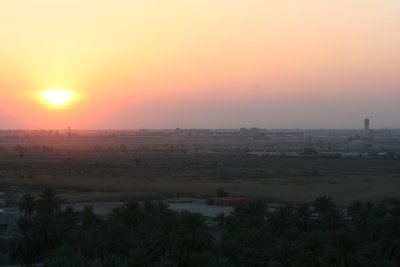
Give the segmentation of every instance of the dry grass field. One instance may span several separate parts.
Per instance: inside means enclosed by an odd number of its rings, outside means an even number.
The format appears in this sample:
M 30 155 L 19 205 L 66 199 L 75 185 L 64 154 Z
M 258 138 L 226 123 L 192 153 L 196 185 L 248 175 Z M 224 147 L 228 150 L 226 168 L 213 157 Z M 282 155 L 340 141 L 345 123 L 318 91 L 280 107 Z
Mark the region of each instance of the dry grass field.
M 27 191 L 38 190 L 43 187 L 48 186 L 61 190 L 66 201 L 116 201 L 134 197 L 139 199 L 148 198 L 161 199 L 171 197 L 205 197 L 214 195 L 216 188 L 222 187 L 233 196 L 246 196 L 252 199 L 285 202 L 310 200 L 321 195 L 330 195 L 342 204 L 355 200 L 375 200 L 398 197 L 400 193 L 400 160 L 396 158 L 379 158 L 375 157 L 350 159 L 301 157 L 260 157 L 235 153 L 255 144 L 232 143 L 230 147 L 228 142 L 174 143 L 157 143 L 150 141 L 126 145 L 114 140 L 102 141 L 84 141 L 67 143 L 60 141 L 45 145 L 28 142 L 24 144 L 14 144 L 2 149 L 0 153 L 0 185 L 17 188 Z M 225 153 L 215 154 L 195 154 L 187 153 L 188 149 L 199 148 L 204 149 L 225 148 Z

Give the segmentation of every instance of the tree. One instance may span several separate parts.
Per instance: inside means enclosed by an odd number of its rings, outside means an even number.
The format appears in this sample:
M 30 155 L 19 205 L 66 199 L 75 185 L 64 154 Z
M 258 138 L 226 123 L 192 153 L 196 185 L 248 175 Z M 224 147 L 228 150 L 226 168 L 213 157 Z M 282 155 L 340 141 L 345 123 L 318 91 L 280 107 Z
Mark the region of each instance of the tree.
M 338 230 L 346 226 L 346 222 L 344 217 L 344 213 L 343 210 L 337 207 L 336 207 L 329 209 L 325 216 L 324 221 L 326 227 L 330 230 Z
M 353 267 L 366 266 L 362 262 L 359 252 L 358 241 L 356 237 L 352 232 L 348 231 L 339 231 L 331 234 L 331 236 L 327 244 L 327 257 L 326 262 L 330 265 L 340 267 Z
M 46 188 L 39 194 L 39 198 L 37 202 L 38 205 L 37 208 L 39 212 L 48 214 L 49 215 L 54 215 L 59 212 L 60 212 L 61 208 L 61 201 L 56 195 L 54 190 L 50 188 Z
M 94 213 L 93 208 L 93 206 L 84 206 L 84 208 L 82 214 L 82 227 L 85 231 L 89 231 L 91 229 L 98 223 L 98 219 Z
M 174 267 L 204 266 L 261 267 L 392 267 L 400 265 L 400 219 L 393 210 L 399 205 L 394 202 L 368 203 L 353 203 L 346 209 L 337 207 L 329 197 L 320 197 L 314 202 L 315 210 L 307 203 L 296 205 L 281 205 L 276 208 L 269 208 L 263 203 L 253 203 L 235 208 L 229 215 L 219 214 L 213 219 L 208 219 L 200 214 L 188 212 L 178 213 L 170 210 L 164 202 L 141 202 L 132 201 L 123 207 L 114 210 L 109 218 L 96 217 L 91 206 L 85 207 L 83 212 L 76 212 L 71 208 L 59 209 L 59 200 L 52 191 L 46 191 L 41 194 L 39 200 L 35 202 L 32 196 L 24 196 L 20 203 L 20 211 L 27 214 L 18 221 L 18 229 L 10 255 L 14 261 L 24 266 L 31 266 L 36 262 L 44 262 L 46 266 L 100 266 L 105 267 L 140 266 L 153 267 L 157 266 Z M 212 221 L 226 227 L 215 228 L 210 229 L 207 224 Z M 32 202 L 36 204 L 37 209 L 32 213 Z
M 254 203 L 250 203 L 246 205 L 234 207 L 234 209 L 226 219 L 226 224 L 228 228 L 228 231 L 242 231 L 251 228 L 256 228 L 260 227 L 266 223 L 266 217 L 268 213 L 266 204 L 259 202 Z
M 175 213 L 171 212 L 169 213 L 165 213 L 160 216 L 154 216 L 146 222 L 141 225 L 140 233 L 142 238 L 142 244 L 144 244 L 146 248 L 146 253 L 155 261 L 161 260 L 169 256 L 176 254 L 176 249 L 177 239 L 176 234 L 178 230 L 179 226 L 178 216 Z
M 103 261 L 102 267 L 119 267 L 124 266 L 124 261 L 119 258 L 118 256 L 112 255 L 108 255 Z
M 221 213 L 217 213 L 215 217 L 213 217 L 212 221 L 216 223 L 218 227 L 224 227 L 226 224 L 227 216 L 228 215 L 223 212 L 219 212 Z
M 324 243 L 325 237 L 324 233 L 316 231 L 313 232 L 307 233 L 301 235 L 300 244 L 300 250 L 292 256 L 290 257 L 289 262 L 291 265 L 301 267 L 321 267 L 325 265 L 323 265 L 324 255 Z
M 102 257 L 110 255 L 114 255 L 123 258 L 127 258 L 131 250 L 136 247 L 137 243 L 137 238 L 134 231 L 123 224 L 111 221 L 108 221 L 101 224 L 94 234 L 95 238 L 93 241 L 93 246 L 95 246 L 96 251 L 96 255 Z
M 274 241 L 271 231 L 267 224 L 262 225 L 262 226 L 255 228 L 250 227 L 241 231 L 227 232 L 223 237 L 221 249 L 221 252 L 224 257 L 228 258 L 231 265 L 229 266 L 261 266 L 270 266 L 267 264 L 271 261 L 272 255 L 272 248 Z
M 152 261 L 146 252 L 146 248 L 142 247 L 137 247 L 129 252 L 129 256 L 128 257 L 126 266 L 129 267 L 146 267 L 150 266 Z
M 327 214 L 331 209 L 335 208 L 335 204 L 332 198 L 326 196 L 322 196 L 315 199 L 314 204 L 315 211 L 317 212 L 319 217 L 323 219 L 325 218 Z
M 223 198 L 224 197 L 228 197 L 229 195 L 227 192 L 226 193 L 224 188 L 218 188 L 216 191 L 216 196 L 219 197 Z
M 303 204 L 296 205 L 294 208 L 295 214 L 294 219 L 294 223 L 297 228 L 302 231 L 310 231 L 313 227 L 315 225 L 315 221 L 313 218 L 312 210 L 311 209 L 311 205 L 308 203 L 301 203 Z
M 30 194 L 24 194 L 19 204 L 19 211 L 24 214 L 25 217 L 31 217 L 33 214 L 36 207 L 35 198 Z
M 400 265 L 400 238 L 396 237 L 392 238 L 387 238 L 381 241 L 381 255 L 386 259 L 392 261 L 390 262 L 395 262 Z
M 348 217 L 349 216 L 351 216 L 352 221 L 355 223 L 359 222 L 361 220 L 363 207 L 362 203 L 355 201 L 356 202 L 352 202 L 346 209 Z
M 40 253 L 38 249 L 37 237 L 35 234 L 33 222 L 30 218 L 26 217 L 22 217 L 17 223 L 19 236 L 16 240 L 14 248 L 11 254 L 11 258 L 19 263 L 23 266 L 32 267 L 35 262 L 40 258 Z
M 272 229 L 274 234 L 276 234 L 279 238 L 285 232 L 293 225 L 294 219 L 294 215 L 293 208 L 290 206 L 281 206 L 276 208 L 271 211 L 269 211 L 267 215 L 268 221 Z
M 54 250 L 45 261 L 45 266 L 48 267 L 72 267 L 70 266 L 79 267 L 88 267 L 92 264 L 90 264 L 90 260 L 86 258 L 81 254 L 76 252 L 70 248 L 66 247 L 61 247 L 61 248 Z
M 205 217 L 198 213 L 182 212 L 179 217 L 180 221 L 179 224 L 179 228 L 176 234 L 176 247 L 178 251 L 180 262 L 184 264 L 184 265 L 188 264 L 190 252 L 201 252 L 211 248 L 213 245 L 214 238 L 208 230 L 208 228 L 205 222 Z
M 58 217 L 61 211 L 61 201 L 56 195 L 53 189 L 49 188 L 45 188 L 39 195 L 39 198 L 36 203 L 37 203 L 37 212 L 33 219 L 36 231 L 38 235 L 39 248 L 43 257 L 45 258 L 50 250 L 51 250 L 58 246 L 62 241 L 60 238 L 62 233 L 64 235 L 66 234 L 61 230 Z
M 136 201 L 131 200 L 123 207 L 114 208 L 111 215 L 110 214 L 111 219 L 115 221 L 123 224 L 133 229 L 135 229 L 137 226 L 141 218 L 142 212 L 139 203 Z

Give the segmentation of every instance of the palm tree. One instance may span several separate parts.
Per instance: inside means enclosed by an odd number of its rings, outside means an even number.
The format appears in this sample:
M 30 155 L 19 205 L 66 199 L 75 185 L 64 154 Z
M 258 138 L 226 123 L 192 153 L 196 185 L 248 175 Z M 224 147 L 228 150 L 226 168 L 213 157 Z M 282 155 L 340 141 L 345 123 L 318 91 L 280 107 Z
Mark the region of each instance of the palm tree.
M 56 195 L 54 190 L 50 188 L 46 188 L 39 194 L 38 205 L 38 211 L 42 213 L 46 213 L 49 215 L 54 215 L 61 211 L 61 201 Z
M 359 222 L 361 219 L 363 207 L 362 203 L 361 203 L 357 201 L 353 202 L 348 206 L 346 212 L 347 210 L 347 215 L 350 216 L 353 222 Z
M 373 266 L 372 264 L 371 266 L 376 267 L 397 267 L 399 266 L 398 263 L 397 263 L 393 261 L 387 260 L 380 260 L 382 261 L 375 262 Z
M 11 254 L 11 258 L 18 262 L 22 266 L 26 265 L 28 267 L 32 267 L 34 262 L 36 262 L 40 257 L 40 253 L 38 249 L 37 239 L 35 235 L 35 232 L 33 228 L 33 223 L 31 219 L 27 217 L 20 219 L 17 223 L 18 228 L 20 236 L 16 240 L 15 247 Z
M 193 267 L 199 267 L 210 266 L 214 263 L 212 262 L 214 255 L 210 252 L 194 252 L 193 254 L 192 252 L 189 258 L 189 262 L 188 266 Z
M 268 213 L 267 217 L 269 223 L 277 237 L 281 237 L 283 233 L 287 231 L 293 224 L 294 219 L 294 215 L 292 206 L 280 206 L 269 212 Z
M 51 250 L 62 241 L 60 238 L 60 234 L 64 234 L 60 230 L 57 224 L 57 218 L 53 215 L 47 214 L 44 210 L 40 210 L 37 215 L 33 217 L 34 226 L 34 230 L 37 234 L 38 248 L 43 256 L 46 257 L 48 252 Z
M 398 264 L 400 264 L 400 239 L 398 238 L 388 238 L 381 241 L 381 254 L 384 258 L 389 260 Z
M 100 257 L 104 257 L 109 255 L 113 255 L 118 256 L 122 258 L 126 258 L 131 250 L 137 245 L 137 240 L 134 232 L 123 224 L 110 221 L 111 222 L 105 222 L 100 225 L 94 234 L 94 239 L 92 244 L 95 248 L 95 252 L 96 256 Z
M 389 214 L 393 217 L 398 218 L 400 218 L 400 204 L 396 202 L 392 204 L 389 210 Z
M 64 246 L 60 248 L 53 251 L 52 252 L 46 259 L 45 266 L 48 267 L 68 267 L 72 266 L 77 267 L 84 267 L 91 266 L 90 261 L 81 254 L 80 253 L 76 253 L 73 249 Z
M 164 214 L 162 217 L 158 216 L 153 217 L 153 220 L 147 222 L 143 224 L 139 232 L 142 236 L 143 243 L 146 248 L 146 253 L 155 261 L 159 260 L 165 257 L 173 255 L 175 251 L 176 237 L 176 233 L 178 229 L 179 225 L 178 217 L 173 213 L 169 214 Z
M 335 208 L 335 204 L 332 198 L 326 196 L 323 196 L 316 198 L 314 202 L 314 206 L 315 210 L 320 218 L 324 219 L 329 211 L 330 210 L 334 208 Z
M 255 228 L 260 227 L 266 223 L 266 217 L 268 213 L 268 208 L 266 204 L 261 202 L 252 203 L 242 206 L 235 207 L 233 211 L 232 211 L 227 219 L 227 225 L 229 231 L 240 231 L 245 230 L 249 228 Z
M 84 208 L 82 214 L 82 226 L 85 231 L 88 231 L 96 225 L 98 221 L 98 219 L 94 213 L 93 206 L 84 206 Z
M 360 250 L 358 246 L 359 242 L 357 242 L 356 237 L 352 232 L 348 231 L 340 231 L 332 234 L 331 238 L 327 243 L 327 262 L 333 266 L 342 267 L 358 267 L 365 266 L 362 262 L 362 258 L 360 257 L 359 250 Z
M 130 251 L 128 256 L 127 263 L 125 266 L 132 267 L 146 267 L 151 266 L 151 260 L 146 253 L 146 249 L 142 247 L 138 247 Z
M 205 222 L 205 217 L 198 213 L 182 212 L 179 217 L 180 217 L 180 226 L 176 234 L 176 245 L 178 252 L 180 256 L 180 261 L 185 267 L 188 263 L 189 257 L 190 252 L 201 252 L 206 250 L 212 247 L 213 245 L 214 238 L 208 230 L 208 228 Z
M 324 249 L 324 243 L 325 235 L 320 232 L 310 232 L 312 233 L 307 233 L 301 236 L 300 251 L 292 256 L 289 260 L 289 263 L 294 266 L 303 267 L 323 267 Z
M 265 224 L 257 228 L 248 228 L 241 231 L 226 232 L 221 243 L 221 254 L 229 259 L 231 266 L 267 266 L 271 259 L 271 255 L 272 247 L 275 241 L 272 236 L 271 230 L 268 224 Z
M 68 207 L 60 213 L 55 222 L 56 224 L 56 232 L 58 237 L 63 244 L 70 244 L 76 251 L 80 250 L 80 245 L 82 241 L 78 238 L 82 236 L 81 232 L 82 232 L 78 225 L 80 221 L 79 214 L 74 211 L 72 207 Z
M 159 262 L 158 262 L 156 266 L 159 267 L 176 267 L 179 265 L 176 262 L 170 259 L 163 259 Z
M 30 218 L 33 214 L 36 207 L 35 199 L 30 193 L 23 195 L 23 196 L 20 202 L 19 203 L 19 211 L 24 214 L 25 217 L 29 217 Z
M 381 202 L 379 204 L 379 202 L 375 204 L 372 211 L 372 216 L 376 218 L 383 218 L 389 213 L 389 209 L 388 209 L 387 205 Z
M 217 213 L 215 217 L 213 218 L 213 222 L 217 224 L 218 227 L 224 227 L 226 224 L 227 214 L 223 213 L 225 212 L 219 212 L 221 213 Z
M 141 208 L 138 202 L 136 201 L 130 201 L 123 207 L 114 208 L 110 217 L 111 217 L 114 222 L 122 223 L 123 224 L 133 229 L 135 229 L 137 226 L 139 222 L 142 212 Z
M 117 256 L 113 255 L 110 255 L 105 258 L 102 264 L 102 267 L 118 267 L 125 266 L 123 260 Z
M 345 217 L 344 219 L 344 214 L 343 210 L 337 207 L 336 207 L 329 209 L 325 216 L 324 221 L 324 222 L 326 225 L 327 229 L 332 230 L 338 230 L 346 226 Z
M 294 211 L 295 209 L 295 214 L 294 218 L 295 222 L 295 225 L 299 230 L 304 231 L 310 231 L 315 223 L 314 221 L 313 214 L 311 209 L 311 205 L 306 202 L 295 206 Z
M 220 256 L 215 256 L 211 259 L 210 266 L 215 267 L 228 267 L 232 266 L 231 263 L 228 258 Z
M 168 204 L 162 201 L 158 201 L 154 202 L 150 201 L 145 201 L 140 205 L 140 209 L 137 215 L 138 221 L 139 222 L 143 222 L 145 223 L 151 221 L 156 217 L 159 218 L 165 216 L 167 216 L 171 214 L 171 210 L 169 208 Z
M 244 249 L 246 246 L 243 241 L 243 237 L 244 235 L 248 236 L 246 233 L 242 232 L 241 233 L 237 232 L 229 232 L 224 235 L 223 240 L 221 247 L 221 252 L 224 257 L 228 258 L 234 267 L 239 266 L 243 261 L 244 255 Z
M 271 266 L 278 266 L 287 267 L 291 266 L 290 261 L 291 257 L 297 253 L 299 249 L 299 246 L 297 242 L 293 242 L 286 239 L 281 238 L 277 240 L 276 239 L 273 250 L 273 257 L 272 257 L 274 264 Z M 261 265 L 264 266 L 266 265 Z

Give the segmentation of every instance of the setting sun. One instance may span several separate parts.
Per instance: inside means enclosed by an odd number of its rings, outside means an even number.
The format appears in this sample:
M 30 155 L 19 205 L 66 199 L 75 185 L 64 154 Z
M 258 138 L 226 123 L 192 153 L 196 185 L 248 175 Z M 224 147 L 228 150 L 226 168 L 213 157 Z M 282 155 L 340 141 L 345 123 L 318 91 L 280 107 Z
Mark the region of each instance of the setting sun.
M 49 106 L 53 108 L 64 108 L 68 106 L 72 103 L 73 99 L 73 94 L 71 91 L 58 89 L 51 89 L 53 90 L 48 90 L 44 92 L 43 91 L 42 97 L 43 101 Z

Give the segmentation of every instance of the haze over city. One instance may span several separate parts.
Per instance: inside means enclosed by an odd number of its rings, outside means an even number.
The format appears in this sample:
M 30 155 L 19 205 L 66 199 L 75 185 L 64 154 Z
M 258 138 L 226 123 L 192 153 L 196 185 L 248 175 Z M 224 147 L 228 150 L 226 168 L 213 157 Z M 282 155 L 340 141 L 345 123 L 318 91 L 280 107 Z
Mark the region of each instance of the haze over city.
M 188 1 L 75 0 L 65 1 L 43 0 L 1 0 L 0 5 L 0 129 L 28 128 L 43 129 L 72 127 L 77 128 L 231 128 L 248 127 L 283 128 L 362 128 L 362 119 L 370 116 L 372 128 L 399 128 L 400 68 L 400 1 L 349 0 L 327 1 L 314 0 L 296 1 L 281 0 L 227 1 L 222 0 Z

